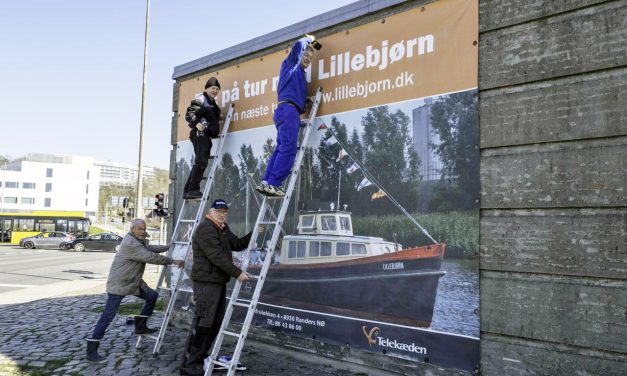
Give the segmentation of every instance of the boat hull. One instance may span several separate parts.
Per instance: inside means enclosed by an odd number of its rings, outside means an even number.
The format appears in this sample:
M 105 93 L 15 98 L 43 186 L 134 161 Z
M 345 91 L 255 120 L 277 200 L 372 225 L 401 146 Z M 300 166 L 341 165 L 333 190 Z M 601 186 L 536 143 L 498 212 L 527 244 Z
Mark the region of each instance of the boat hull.
M 262 290 L 261 302 L 366 319 L 420 327 L 430 327 L 439 279 L 446 273 L 439 269 L 444 251 L 444 243 L 426 247 L 419 247 L 383 255 L 366 257 L 344 261 L 328 263 L 298 265 L 271 265 Z M 251 297 L 255 287 L 256 281 L 245 283 L 242 287 L 242 298 Z M 247 270 L 253 274 L 258 274 L 259 267 L 251 267 Z

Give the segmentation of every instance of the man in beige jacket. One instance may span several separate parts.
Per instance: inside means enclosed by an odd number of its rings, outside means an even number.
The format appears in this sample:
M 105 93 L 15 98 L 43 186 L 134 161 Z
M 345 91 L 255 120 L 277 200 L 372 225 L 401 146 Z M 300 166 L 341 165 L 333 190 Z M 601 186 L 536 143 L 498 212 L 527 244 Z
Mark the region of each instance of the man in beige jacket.
M 106 289 L 108 295 L 104 310 L 95 328 L 91 337 L 87 339 L 87 360 L 95 362 L 101 362 L 107 359 L 98 354 L 97 350 L 107 328 L 116 315 L 122 299 L 128 295 L 134 295 L 146 301 L 139 315 L 135 317 L 135 334 L 147 334 L 157 331 L 146 326 L 148 317 L 152 314 L 159 294 L 149 287 L 142 278 L 146 263 L 162 265 L 176 264 L 179 268 L 184 266 L 184 260 L 174 260 L 170 257 L 162 256 L 157 253 L 167 252 L 169 246 L 150 246 L 146 238 L 146 223 L 141 219 L 136 219 L 131 222 L 131 230 L 124 238 L 110 268 Z

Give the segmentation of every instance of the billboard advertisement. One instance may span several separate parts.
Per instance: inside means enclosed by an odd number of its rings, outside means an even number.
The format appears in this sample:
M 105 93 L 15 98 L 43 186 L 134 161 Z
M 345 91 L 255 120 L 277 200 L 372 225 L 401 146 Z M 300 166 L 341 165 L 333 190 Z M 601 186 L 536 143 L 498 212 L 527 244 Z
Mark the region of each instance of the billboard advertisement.
M 478 1 L 444 0 L 405 10 L 317 38 L 324 47 L 316 52 L 307 73 L 310 95 L 322 86 L 323 94 L 298 181 L 255 316 L 255 324 L 292 335 L 472 372 L 479 364 L 479 289 L 478 266 L 479 232 L 479 161 L 477 105 L 477 79 Z M 211 76 L 217 77 L 222 87 L 216 99 L 224 114 L 232 102 L 236 107 L 210 199 L 222 197 L 231 203 L 227 222 L 235 233 L 242 236 L 253 228 L 262 197 L 254 190 L 276 145 L 276 129 L 271 119 L 277 104 L 278 69 L 292 46 L 286 43 L 282 50 L 179 82 L 176 155 L 177 175 L 175 192 L 180 193 L 191 168 L 194 154 L 184 116 L 189 102 Z M 263 240 L 248 254 L 235 257 L 251 257 L 251 272 L 266 257 Z M 248 283 L 243 289 L 250 294 L 255 285 Z

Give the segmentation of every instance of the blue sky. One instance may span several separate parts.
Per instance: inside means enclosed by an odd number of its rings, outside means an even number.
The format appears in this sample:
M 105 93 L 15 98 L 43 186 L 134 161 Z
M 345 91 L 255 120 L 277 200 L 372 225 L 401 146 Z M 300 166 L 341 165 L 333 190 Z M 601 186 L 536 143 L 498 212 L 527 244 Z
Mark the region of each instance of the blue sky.
M 97 1 L 62 0 L 56 1 L 34 0 L 26 1 L 0 1 L 0 155 L 16 158 L 31 153 L 48 153 L 92 156 L 99 160 L 108 160 L 136 164 L 138 160 L 145 17 L 146 0 L 119 0 Z M 340 0 L 294 1 L 230 1 L 152 0 L 150 10 L 147 93 L 145 115 L 143 160 L 145 165 L 168 168 L 169 164 L 173 67 L 353 2 Z

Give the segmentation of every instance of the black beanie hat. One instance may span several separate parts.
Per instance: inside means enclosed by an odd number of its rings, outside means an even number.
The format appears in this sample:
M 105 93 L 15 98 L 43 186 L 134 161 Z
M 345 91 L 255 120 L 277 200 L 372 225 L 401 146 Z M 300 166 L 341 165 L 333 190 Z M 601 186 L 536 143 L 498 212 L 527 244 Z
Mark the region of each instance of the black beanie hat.
M 219 89 L 220 87 L 220 85 L 218 81 L 215 77 L 210 77 L 207 82 L 205 86 L 205 90 L 206 89 L 212 86 L 217 86 Z

